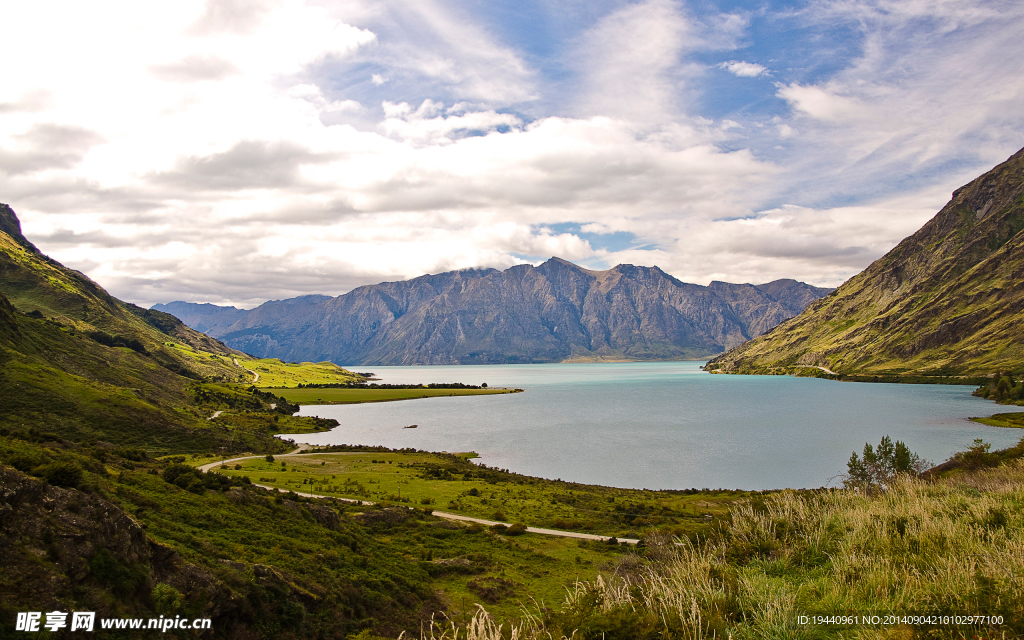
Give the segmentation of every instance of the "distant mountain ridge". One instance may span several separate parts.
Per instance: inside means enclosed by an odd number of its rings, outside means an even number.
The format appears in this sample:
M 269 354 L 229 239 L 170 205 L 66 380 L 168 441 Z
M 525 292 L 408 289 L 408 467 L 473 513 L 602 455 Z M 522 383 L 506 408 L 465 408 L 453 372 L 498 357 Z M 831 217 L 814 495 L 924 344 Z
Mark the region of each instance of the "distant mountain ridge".
M 708 287 L 680 282 L 657 267 L 619 265 L 606 271 L 590 271 L 556 257 L 538 266 L 520 265 L 501 271 L 490 269 L 456 271 L 361 287 L 339 297 L 311 296 L 268 302 L 252 310 L 179 302 L 154 305 L 153 309 L 173 314 L 189 326 L 222 340 L 231 347 L 262 357 L 343 363 L 352 365 L 477 364 L 612 360 L 697 359 L 713 355 L 765 332 L 831 291 L 787 279 L 760 285 L 713 282 Z
M 757 339 L 729 351 L 708 363 L 708 369 L 739 373 L 786 373 L 809 367 L 823 367 L 845 376 L 976 376 L 1024 369 L 1024 208 L 1024 148 L 996 167 L 954 192 L 951 200 L 922 228 L 827 297 L 810 305 L 804 312 Z

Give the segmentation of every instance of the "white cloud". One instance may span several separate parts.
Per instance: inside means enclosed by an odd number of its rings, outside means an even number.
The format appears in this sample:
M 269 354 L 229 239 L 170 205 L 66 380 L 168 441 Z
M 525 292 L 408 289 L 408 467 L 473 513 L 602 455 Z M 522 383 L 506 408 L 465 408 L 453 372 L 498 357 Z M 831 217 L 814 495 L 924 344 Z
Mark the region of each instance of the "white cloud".
M 958 180 L 991 167 L 1024 144 L 1020 115 L 1024 106 L 1024 77 L 1019 72 L 1017 57 L 1023 52 L 1019 32 L 1024 20 L 1024 6 L 1017 3 L 916 0 L 905 2 L 875 0 L 862 2 L 846 1 L 815 5 L 805 18 L 819 25 L 851 20 L 860 30 L 862 54 L 847 67 L 816 83 L 777 83 L 777 96 L 790 103 L 803 140 L 813 141 L 813 146 L 801 148 L 801 158 L 795 158 L 794 171 L 813 171 L 821 176 L 820 186 L 839 179 L 848 191 L 868 191 L 878 187 L 892 189 L 922 175 L 933 175 L 952 160 L 971 169 L 948 174 L 950 180 Z
M 733 60 L 721 63 L 717 66 L 726 70 L 739 77 L 757 77 L 767 73 L 767 68 L 759 64 Z
M 682 52 L 701 43 L 697 28 L 682 12 L 678 5 L 670 0 L 647 0 L 640 3 L 628 5 L 606 16 L 582 38 L 575 56 L 575 63 L 582 69 L 585 80 L 579 100 L 580 113 L 627 118 L 639 122 L 664 121 L 678 111 L 680 81 L 695 70 L 683 63 Z
M 713 74 L 694 54 L 743 48 L 750 16 L 739 14 L 696 17 L 672 0 L 621 3 L 568 41 L 557 80 L 545 85 L 531 58 L 449 5 L 431 1 L 365 0 L 316 4 L 295 0 L 187 0 L 176 3 L 8 3 L 0 6 L 8 50 L 19 51 L 19 65 L 0 65 L 0 191 L 23 217 L 26 234 L 56 258 L 85 271 L 120 296 L 143 303 L 187 299 L 248 304 L 305 293 L 341 293 L 356 285 L 464 267 L 507 267 L 523 260 L 557 255 L 593 265 L 656 264 L 686 281 L 761 281 L 790 276 L 829 286 L 847 278 L 919 226 L 956 187 L 1021 144 L 1024 83 L 1018 69 L 1020 10 L 1006 5 L 915 0 L 898 3 L 847 0 L 817 5 L 799 18 L 817 24 L 844 19 L 861 30 L 864 51 L 848 67 L 814 80 L 791 78 L 771 62 L 776 94 L 791 110 L 777 118 L 749 118 L 741 110 L 714 118 L 700 117 L 701 92 Z M 584 234 L 634 233 L 635 248 L 612 252 L 553 225 L 573 222 Z M 907 188 L 897 178 L 965 156 L 969 161 Z M 761 65 L 734 60 L 719 66 L 745 78 L 769 73 Z M 759 135 L 787 150 L 772 157 L 753 150 Z M 545 92 L 574 98 L 544 103 Z

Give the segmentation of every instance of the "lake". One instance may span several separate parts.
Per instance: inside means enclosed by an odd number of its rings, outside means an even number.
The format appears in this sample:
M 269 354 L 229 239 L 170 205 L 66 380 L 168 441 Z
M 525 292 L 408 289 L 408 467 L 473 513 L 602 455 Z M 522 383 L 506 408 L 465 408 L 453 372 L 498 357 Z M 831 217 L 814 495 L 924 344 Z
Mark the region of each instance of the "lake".
M 968 421 L 967 417 L 1019 410 L 971 396 L 972 386 L 870 384 L 781 376 L 712 375 L 700 370 L 701 362 L 385 367 L 358 366 L 357 371 L 373 371 L 385 383 L 459 382 L 524 388 L 526 393 L 472 397 L 448 397 L 356 405 L 303 406 L 300 414 L 336 419 L 342 424 L 330 432 L 281 436 L 314 444 L 359 444 L 453 452 L 476 451 L 482 463 L 528 475 L 627 488 L 678 489 L 695 487 L 757 489 L 835 486 L 852 452 L 887 435 L 902 441 L 924 458 L 938 464 L 980 437 L 1000 449 L 1018 443 L 1024 431 L 989 427 Z

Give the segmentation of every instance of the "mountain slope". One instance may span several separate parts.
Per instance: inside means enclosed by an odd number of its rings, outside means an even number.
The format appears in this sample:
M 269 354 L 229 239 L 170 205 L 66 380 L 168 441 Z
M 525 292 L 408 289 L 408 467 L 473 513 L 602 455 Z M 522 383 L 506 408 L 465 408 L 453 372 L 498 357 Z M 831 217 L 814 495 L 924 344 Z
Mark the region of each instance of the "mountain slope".
M 986 375 L 995 371 L 1024 369 L 1024 343 L 1020 329 L 1024 313 L 1024 172 L 1024 149 L 954 193 L 950 202 L 922 228 L 827 297 L 810 305 L 802 314 L 779 325 L 768 334 L 725 353 L 707 364 L 709 369 L 730 372 L 759 373 L 795 371 L 801 365 L 821 366 L 845 375 Z
M 455 364 L 699 358 L 718 353 L 764 332 L 830 291 L 789 280 L 757 286 L 714 282 L 709 288 L 681 282 L 656 268 L 621 265 L 606 271 L 589 271 L 556 257 L 537 267 L 522 264 L 500 272 L 494 269 L 457 271 L 362 287 L 335 299 L 312 296 L 267 303 L 248 312 L 178 302 L 153 308 L 177 314 L 193 328 L 208 327 L 208 332 L 234 348 L 262 356 L 362 364 Z
M 110 442 L 162 453 L 224 448 L 228 450 L 251 448 L 274 450 L 284 447 L 262 423 L 255 428 L 207 420 L 214 409 L 207 406 L 212 398 L 256 410 L 270 404 L 255 397 L 242 386 L 228 388 L 224 382 L 248 382 L 252 377 L 232 361 L 242 354 L 203 334 L 196 332 L 169 314 L 137 307 L 114 298 L 87 277 L 43 255 L 21 235 L 18 219 L 6 204 L 0 208 L 0 433 L 40 433 L 72 442 Z

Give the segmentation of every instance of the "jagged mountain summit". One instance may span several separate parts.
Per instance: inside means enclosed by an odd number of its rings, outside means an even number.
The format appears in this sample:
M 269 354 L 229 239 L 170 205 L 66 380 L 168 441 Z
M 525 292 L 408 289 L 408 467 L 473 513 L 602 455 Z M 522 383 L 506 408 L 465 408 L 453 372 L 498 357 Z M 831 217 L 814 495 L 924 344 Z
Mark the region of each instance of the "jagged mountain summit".
M 263 357 L 341 363 L 390 365 L 516 363 L 617 360 L 700 359 L 724 351 L 766 331 L 832 290 L 783 279 L 762 285 L 713 283 L 708 287 L 680 282 L 657 267 L 620 265 L 605 271 L 588 270 L 554 257 L 540 266 L 520 265 L 501 271 L 493 269 L 463 270 L 361 287 L 339 297 L 308 296 L 266 303 L 250 311 L 179 302 L 152 307 L 172 315 L 237 349 Z
M 1021 325 L 1024 314 L 1024 148 L 995 168 L 954 192 L 951 200 L 922 228 L 827 297 L 809 306 L 802 314 L 781 324 L 768 334 L 725 353 L 707 364 L 709 370 L 743 373 L 784 373 L 810 366 L 823 367 L 840 374 L 855 376 L 974 376 L 1024 368 L 1024 343 Z

